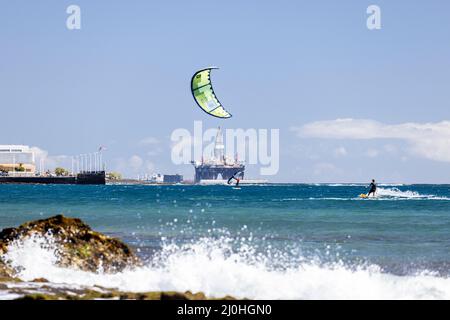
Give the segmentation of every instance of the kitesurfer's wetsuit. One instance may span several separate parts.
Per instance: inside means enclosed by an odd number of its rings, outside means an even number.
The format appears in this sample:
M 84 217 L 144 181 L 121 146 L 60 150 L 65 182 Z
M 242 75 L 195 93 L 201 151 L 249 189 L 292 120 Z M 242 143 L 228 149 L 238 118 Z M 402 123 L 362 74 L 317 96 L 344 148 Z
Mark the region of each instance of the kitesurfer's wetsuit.
M 375 196 L 376 191 L 377 187 L 375 183 L 373 182 L 372 182 L 369 187 L 370 189 L 368 193 L 368 195 L 369 197 L 371 193 L 372 194 Z

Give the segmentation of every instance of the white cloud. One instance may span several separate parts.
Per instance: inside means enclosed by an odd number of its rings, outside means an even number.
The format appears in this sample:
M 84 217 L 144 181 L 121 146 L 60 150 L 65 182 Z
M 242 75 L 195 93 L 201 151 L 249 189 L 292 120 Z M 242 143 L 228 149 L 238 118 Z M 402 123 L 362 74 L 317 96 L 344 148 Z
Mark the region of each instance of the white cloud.
M 35 146 L 30 148 L 30 149 L 34 154 L 36 159 L 37 158 L 43 159 L 48 157 L 48 151 L 42 149 L 38 147 Z
M 162 149 L 160 148 L 156 148 L 152 150 L 147 152 L 147 156 L 152 157 L 156 156 L 162 153 Z
M 366 155 L 371 158 L 374 158 L 378 156 L 379 155 L 379 151 L 376 149 L 371 148 L 366 151 Z
M 140 157 L 136 155 L 132 155 L 128 160 L 128 166 L 134 171 L 139 171 L 142 167 L 144 163 L 143 159 Z
M 63 167 L 70 170 L 72 165 L 72 158 L 67 155 L 62 155 L 50 156 L 47 150 L 34 146 L 29 149 L 35 154 L 35 161 L 37 170 L 47 171 L 45 170 L 53 170 L 57 167 Z
M 391 154 L 395 154 L 397 152 L 397 148 L 394 146 L 390 144 L 386 144 L 388 145 L 385 145 L 383 149 L 384 149 L 384 151 Z
M 159 144 L 160 142 L 157 138 L 153 137 L 147 137 L 141 140 L 140 140 L 138 144 L 142 146 L 153 145 Z
M 123 174 L 125 177 L 134 178 L 138 175 L 145 174 L 153 174 L 156 170 L 155 164 L 149 160 L 146 160 L 141 157 L 137 155 L 133 155 L 128 158 L 117 158 L 112 161 L 113 162 L 112 171 L 117 171 Z
M 314 165 L 313 172 L 315 175 L 330 174 L 334 173 L 338 173 L 342 172 L 333 164 L 329 163 L 318 163 Z
M 346 156 L 348 153 L 346 149 L 347 148 L 345 148 L 341 146 L 341 147 L 336 148 L 334 151 L 334 155 L 337 157 L 339 157 Z
M 163 151 L 163 149 L 159 146 L 161 142 L 156 138 L 154 137 L 146 137 L 138 142 L 139 147 L 140 146 L 147 147 L 150 149 L 147 153 L 147 156 L 151 157 L 156 156 L 162 153 Z
M 155 172 L 155 164 L 152 162 L 148 160 L 146 161 L 145 162 L 145 169 L 147 173 L 151 173 Z
M 406 123 L 394 125 L 384 124 L 373 120 L 361 119 L 338 119 L 329 121 L 319 121 L 307 124 L 301 127 L 295 127 L 291 128 L 300 137 L 305 137 L 329 139 L 353 139 L 358 140 L 381 139 L 394 139 L 403 140 L 408 143 L 410 152 L 418 156 L 437 161 L 450 162 L 450 121 L 445 121 L 434 123 Z

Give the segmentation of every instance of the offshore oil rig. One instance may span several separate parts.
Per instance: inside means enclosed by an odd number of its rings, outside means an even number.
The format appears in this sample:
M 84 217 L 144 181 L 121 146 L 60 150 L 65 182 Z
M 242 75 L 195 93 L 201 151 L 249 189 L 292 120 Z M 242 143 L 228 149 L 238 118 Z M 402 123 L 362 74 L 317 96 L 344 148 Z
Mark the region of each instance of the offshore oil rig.
M 214 153 L 211 158 L 205 160 L 202 156 L 202 161 L 191 161 L 195 169 L 195 183 L 200 183 L 204 180 L 227 180 L 237 172 L 241 172 L 242 179 L 244 175 L 245 165 L 243 162 L 239 161 L 237 156 L 233 159 L 227 158 L 225 155 L 222 132 L 219 126 L 215 140 Z

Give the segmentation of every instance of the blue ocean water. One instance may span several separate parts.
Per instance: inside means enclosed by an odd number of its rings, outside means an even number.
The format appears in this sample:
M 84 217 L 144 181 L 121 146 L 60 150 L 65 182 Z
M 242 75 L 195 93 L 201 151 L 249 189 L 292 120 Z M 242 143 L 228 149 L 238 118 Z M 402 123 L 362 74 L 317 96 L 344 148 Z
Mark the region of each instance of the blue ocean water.
M 322 260 L 335 259 L 351 262 L 358 260 L 377 264 L 389 271 L 402 274 L 421 269 L 433 270 L 448 276 L 450 270 L 450 185 L 415 185 L 380 187 L 378 199 L 361 201 L 357 195 L 366 191 L 366 185 L 281 185 L 245 186 L 238 190 L 223 186 L 113 186 L 13 185 L 0 185 L 0 228 L 15 226 L 27 221 L 47 217 L 61 213 L 68 216 L 81 218 L 95 229 L 118 237 L 137 247 L 158 249 L 161 244 L 161 238 L 184 242 L 207 236 L 212 237 L 226 234 L 233 238 L 252 237 L 252 243 L 263 250 L 267 247 L 297 249 L 302 251 L 302 257 L 319 255 Z
M 286 276 L 286 282 L 292 282 L 286 275 L 300 267 L 306 271 L 310 265 L 323 271 L 339 268 L 352 275 L 361 270 L 377 268 L 376 274 L 409 277 L 428 275 L 444 281 L 439 289 L 431 288 L 432 292 L 446 291 L 436 297 L 446 297 L 450 290 L 447 279 L 450 275 L 450 185 L 396 185 L 380 186 L 376 198 L 365 200 L 357 197 L 368 190 L 366 185 L 327 185 L 282 184 L 278 185 L 243 186 L 238 190 L 225 186 L 197 186 L 185 185 L 163 186 L 133 185 L 81 186 L 53 185 L 0 185 L 0 228 L 15 226 L 27 221 L 62 214 L 83 219 L 94 229 L 119 238 L 136 248 L 140 255 L 154 268 L 160 268 L 159 274 L 170 274 L 172 279 L 143 289 L 196 289 L 215 294 L 231 294 L 255 297 L 272 297 L 261 285 L 251 289 L 211 284 L 213 277 L 199 280 L 199 275 L 188 283 L 172 280 L 178 277 L 178 268 L 191 266 L 191 272 L 202 265 L 212 274 L 219 270 L 238 283 L 242 272 L 246 267 L 266 270 L 259 281 L 263 282 L 275 273 L 280 277 Z M 274 298 L 308 298 L 302 290 L 298 289 L 290 294 Z M 161 267 L 163 257 L 174 265 Z M 327 282 L 337 275 L 336 270 Z

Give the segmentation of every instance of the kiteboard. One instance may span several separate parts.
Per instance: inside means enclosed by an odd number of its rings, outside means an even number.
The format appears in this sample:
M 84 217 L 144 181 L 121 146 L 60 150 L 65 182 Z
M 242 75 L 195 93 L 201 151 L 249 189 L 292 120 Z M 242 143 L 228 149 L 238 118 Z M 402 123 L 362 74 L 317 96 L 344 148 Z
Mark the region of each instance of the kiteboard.
M 366 199 L 372 199 L 374 200 L 379 198 L 380 197 L 376 195 L 374 196 L 370 196 L 370 197 L 366 194 L 361 194 L 360 193 L 359 198 Z

